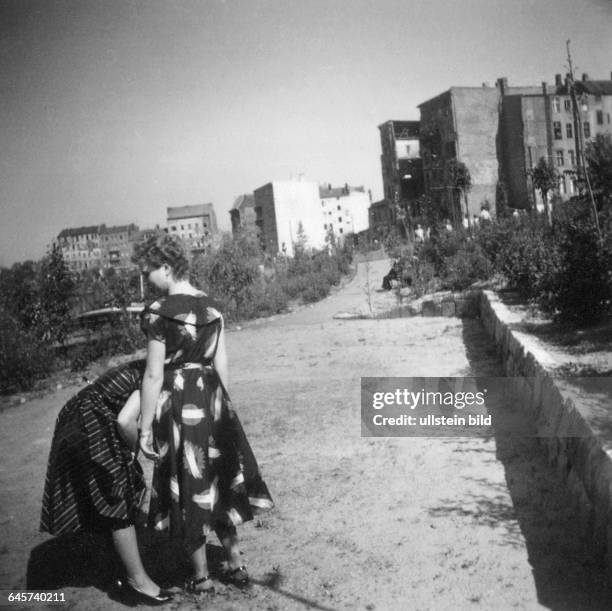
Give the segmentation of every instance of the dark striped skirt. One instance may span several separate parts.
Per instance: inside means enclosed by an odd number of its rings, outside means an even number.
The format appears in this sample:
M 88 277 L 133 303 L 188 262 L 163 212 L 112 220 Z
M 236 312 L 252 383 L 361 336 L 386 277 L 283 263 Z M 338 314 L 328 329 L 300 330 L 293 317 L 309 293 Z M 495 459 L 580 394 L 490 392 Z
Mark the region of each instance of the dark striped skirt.
M 116 414 L 96 388 L 88 387 L 69 400 L 58 415 L 50 452 L 44 490 L 40 529 L 55 535 L 72 532 L 85 531 L 92 532 L 126 527 L 134 523 L 144 496 L 146 487 L 141 467 L 137 461 L 133 461 L 130 450 L 119 436 L 116 424 Z

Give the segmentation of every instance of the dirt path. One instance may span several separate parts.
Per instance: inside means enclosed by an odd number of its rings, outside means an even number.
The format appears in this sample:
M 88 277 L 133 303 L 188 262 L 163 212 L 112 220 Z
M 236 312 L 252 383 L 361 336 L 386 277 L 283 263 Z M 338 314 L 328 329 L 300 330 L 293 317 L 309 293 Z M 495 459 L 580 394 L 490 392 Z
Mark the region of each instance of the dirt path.
M 362 438 L 360 426 L 360 376 L 427 376 L 500 375 L 499 365 L 478 322 L 444 318 L 418 318 L 375 320 L 335 320 L 333 314 L 362 308 L 366 302 L 362 272 L 343 290 L 318 304 L 291 314 L 249 324 L 228 333 L 231 373 L 230 390 L 278 507 L 241 529 L 243 547 L 254 583 L 246 593 L 223 587 L 217 596 L 201 600 L 178 596 L 171 609 L 376 609 L 380 610 L 551 609 L 572 611 L 612 608 L 606 603 L 602 569 L 591 561 L 572 522 L 570 502 L 554 471 L 549 468 L 517 406 L 497 402 L 488 408 L 497 412 L 495 435 L 488 439 Z M 5 536 L 0 552 L 3 588 L 61 586 L 71 609 L 119 609 L 123 606 L 110 599 L 104 587 L 115 563 L 107 542 L 93 537 L 51 538 L 36 532 L 46 459 L 53 421 L 72 388 L 0 413 L 2 453 L 0 522 Z M 148 566 L 158 579 L 187 570 L 177 550 L 143 531 L 141 538 Z M 386 261 L 371 264 L 371 275 L 377 285 L 387 268 Z M 209 550 L 214 563 L 220 556 L 215 541 Z M 526 436 L 508 435 L 519 426 Z

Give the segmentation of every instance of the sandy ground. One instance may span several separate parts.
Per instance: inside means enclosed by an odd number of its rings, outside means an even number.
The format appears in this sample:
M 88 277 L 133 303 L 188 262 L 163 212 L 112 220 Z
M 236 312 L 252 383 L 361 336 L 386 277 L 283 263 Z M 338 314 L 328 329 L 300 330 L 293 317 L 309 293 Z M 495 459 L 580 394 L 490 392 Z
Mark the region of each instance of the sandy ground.
M 443 318 L 364 320 L 333 319 L 334 314 L 362 309 L 368 300 L 364 289 L 366 268 L 362 264 L 354 281 L 328 299 L 294 313 L 244 325 L 227 333 L 231 370 L 230 390 L 277 507 L 239 530 L 253 585 L 246 591 L 220 586 L 216 595 L 197 598 L 179 594 L 168 609 L 357 609 L 378 610 L 549 609 L 573 611 L 611 608 L 601 567 L 591 559 L 573 522 L 569 495 L 544 457 L 519 406 L 504 397 L 492 398 L 487 407 L 495 415 L 493 434 L 487 438 L 361 438 L 360 383 L 361 376 L 501 376 L 495 354 L 478 321 Z M 1 589 L 59 588 L 68 601 L 58 607 L 78 609 L 121 609 L 108 585 L 118 566 L 106 538 L 87 536 L 52 538 L 37 532 L 43 481 L 53 424 L 59 409 L 76 388 L 63 389 L 0 413 L 3 458 L 0 473 Z M 147 567 L 157 579 L 179 581 L 189 569 L 178 547 L 142 529 L 140 538 Z M 389 264 L 383 260 L 369 265 L 372 283 L 378 286 Z M 209 554 L 213 568 L 222 560 L 217 541 L 210 541 Z

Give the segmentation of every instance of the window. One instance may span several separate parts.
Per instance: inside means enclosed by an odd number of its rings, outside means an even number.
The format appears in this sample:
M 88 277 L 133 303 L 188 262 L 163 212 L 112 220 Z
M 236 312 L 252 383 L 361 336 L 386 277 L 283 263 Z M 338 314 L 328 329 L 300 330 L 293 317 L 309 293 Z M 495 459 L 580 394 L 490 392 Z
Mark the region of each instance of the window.
M 342 222 L 342 217 L 338 217 L 338 222 L 342 223 L 340 222 Z
M 571 100 L 569 99 L 565 99 L 564 102 L 564 109 L 567 111 L 571 111 Z
M 327 224 L 324 224 L 324 229 L 327 230 Z
M 562 139 L 562 131 L 561 122 L 559 121 L 554 121 L 553 123 L 553 127 L 554 139 Z
M 337 207 L 337 210 L 341 210 L 341 206 L 339 204 Z
M 572 125 L 571 123 L 567 123 L 566 126 L 566 137 L 569 138 L 573 138 L 573 130 Z
M 557 97 L 553 97 L 552 102 L 552 104 L 554 112 L 559 113 L 560 111 L 560 99 Z
M 569 164 L 573 166 L 574 166 L 576 162 L 575 159 L 575 154 L 574 150 L 568 150 L 568 154 Z
M 564 154 L 563 150 L 557 150 L 556 153 L 556 161 L 558 166 L 563 166 L 564 164 Z
M 175 226 L 171 226 L 171 231 L 176 231 L 177 227 Z
M 181 230 L 184 230 L 184 226 L 182 225 L 180 226 Z
M 596 113 L 596 120 L 598 125 L 603 125 L 603 111 L 601 110 L 597 110 Z
M 583 124 L 585 138 L 590 138 L 591 135 L 590 124 L 587 120 Z
M 566 189 L 565 180 L 564 176 L 560 176 L 559 179 L 559 190 L 562 195 L 565 195 L 566 193 Z
M 343 228 L 340 228 L 339 231 L 340 234 L 344 233 L 343 232 Z

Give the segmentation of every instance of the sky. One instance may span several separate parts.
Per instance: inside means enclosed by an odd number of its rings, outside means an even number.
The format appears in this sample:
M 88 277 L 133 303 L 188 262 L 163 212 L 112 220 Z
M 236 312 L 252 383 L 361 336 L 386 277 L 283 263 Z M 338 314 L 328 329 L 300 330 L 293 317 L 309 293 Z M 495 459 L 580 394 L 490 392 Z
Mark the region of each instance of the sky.
M 137 223 L 142 229 L 165 224 L 166 207 L 213 202 L 221 229 L 230 229 L 229 210 L 235 198 L 274 180 L 302 179 L 335 186 L 348 184 L 371 189 L 374 200 L 382 198 L 379 126 L 387 120 L 419 120 L 418 105 L 453 86 L 494 85 L 498 77 L 508 77 L 510 86 L 554 83 L 554 74 L 567 72 L 566 42 L 569 38 L 576 72 L 594 79 L 612 78 L 612 0 L 283 0 L 0 0 L 0 266 L 41 257 L 61 229 L 84 225 Z

